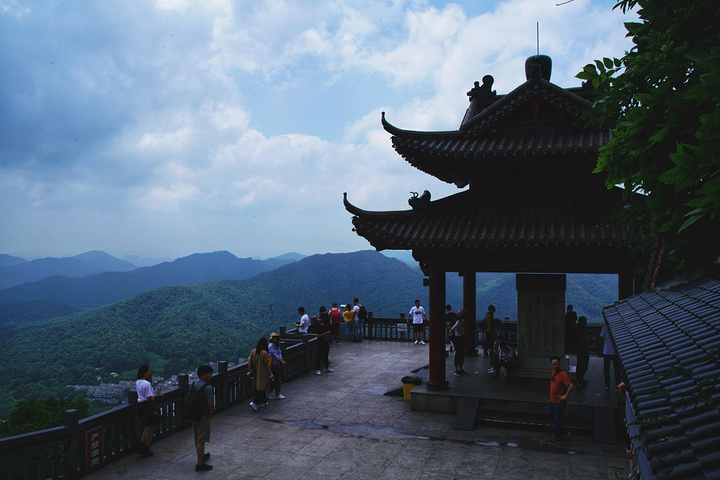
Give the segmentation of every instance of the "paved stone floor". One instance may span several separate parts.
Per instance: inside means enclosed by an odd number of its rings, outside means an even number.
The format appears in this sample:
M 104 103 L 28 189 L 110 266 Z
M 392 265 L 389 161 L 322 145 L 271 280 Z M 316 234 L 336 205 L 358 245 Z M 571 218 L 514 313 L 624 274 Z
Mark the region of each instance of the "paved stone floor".
M 284 400 L 272 399 L 268 407 L 254 413 L 246 403 L 219 413 L 212 419 L 212 438 L 207 446 L 213 471 L 194 472 L 195 456 L 191 430 L 187 430 L 155 442 L 152 446 L 155 455 L 147 460 L 134 455 L 121 459 L 86 477 L 90 479 L 155 479 L 159 480 L 208 479 L 469 479 L 613 479 L 626 477 L 628 464 L 621 445 L 596 444 L 590 436 L 575 435 L 559 447 L 547 445 L 550 432 L 478 427 L 473 432 L 452 429 L 454 415 L 410 411 L 410 404 L 400 397 L 383 395 L 387 390 L 401 386 L 400 379 L 428 363 L 427 347 L 404 343 L 366 341 L 359 344 L 344 343 L 333 347 L 330 357 L 335 373 L 311 374 L 283 385 Z M 470 367 L 486 375 L 484 357 L 476 357 Z M 452 356 L 448 361 L 448 373 L 452 372 Z

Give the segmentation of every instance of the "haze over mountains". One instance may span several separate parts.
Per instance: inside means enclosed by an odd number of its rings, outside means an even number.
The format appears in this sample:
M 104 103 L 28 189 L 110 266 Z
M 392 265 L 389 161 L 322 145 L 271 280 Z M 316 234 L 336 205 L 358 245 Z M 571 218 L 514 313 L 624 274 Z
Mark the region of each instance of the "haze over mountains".
M 0 389 L 0 417 L 19 400 L 50 396 L 70 396 L 78 394 L 64 387 L 69 384 L 93 384 L 115 371 L 132 380 L 138 365 L 151 362 L 155 371 L 166 376 L 195 368 L 200 363 L 223 360 L 233 361 L 246 356 L 258 337 L 285 326 L 292 327 L 297 319 L 297 307 L 302 305 L 313 315 L 321 305 L 329 307 L 333 301 L 343 305 L 357 296 L 375 316 L 397 317 L 407 312 L 416 297 L 427 307 L 427 291 L 420 269 L 373 251 L 316 255 L 304 258 L 297 253 L 267 260 L 242 259 L 227 252 L 196 254 L 175 261 L 129 271 L 96 273 L 83 277 L 54 276 L 0 290 L 0 347 L 4 354 L 0 360 L 1 370 L 17 372 Z M 599 321 L 601 305 L 612 303 L 616 298 L 617 280 L 609 275 L 568 275 L 567 300 L 592 320 Z M 478 316 L 482 316 L 488 303 L 496 304 L 498 317 L 516 318 L 515 274 L 479 273 L 477 277 L 478 293 Z M 457 309 L 461 306 L 462 278 L 451 272 L 447 277 L 447 301 Z M 108 259 L 94 254 L 92 258 Z

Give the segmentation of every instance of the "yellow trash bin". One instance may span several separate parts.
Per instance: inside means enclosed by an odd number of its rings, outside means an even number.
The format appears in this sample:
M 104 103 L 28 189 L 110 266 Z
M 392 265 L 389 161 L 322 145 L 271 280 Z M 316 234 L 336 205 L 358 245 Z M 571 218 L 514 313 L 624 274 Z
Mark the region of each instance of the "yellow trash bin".
M 415 387 L 421 383 L 421 379 L 422 378 L 418 377 L 407 376 L 402 378 L 403 388 L 403 393 L 404 401 L 411 401 L 411 392 Z

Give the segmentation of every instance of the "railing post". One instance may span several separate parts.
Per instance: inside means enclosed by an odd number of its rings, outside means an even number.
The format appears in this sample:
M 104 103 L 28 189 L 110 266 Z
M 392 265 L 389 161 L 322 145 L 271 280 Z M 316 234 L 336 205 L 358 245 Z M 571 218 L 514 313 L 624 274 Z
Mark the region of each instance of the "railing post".
M 66 460 L 63 464 L 63 473 L 71 478 L 77 477 L 76 467 L 79 463 L 80 440 L 78 437 L 79 412 L 75 409 L 65 410 L 63 418 L 63 426 L 69 430 L 69 435 L 68 449 L 65 456 Z M 83 465 L 80 469 L 84 469 Z
M 217 384 L 217 388 L 219 389 L 219 393 L 216 389 L 216 399 L 220 404 L 221 409 L 227 408 L 229 404 L 229 389 L 227 383 L 227 379 L 228 361 L 219 361 L 218 364 L 218 368 L 219 380 Z M 214 407 L 218 410 L 218 404 Z
M 375 339 L 377 334 L 373 316 L 373 312 L 369 311 L 367 314 L 367 334 L 368 338 L 373 339 Z

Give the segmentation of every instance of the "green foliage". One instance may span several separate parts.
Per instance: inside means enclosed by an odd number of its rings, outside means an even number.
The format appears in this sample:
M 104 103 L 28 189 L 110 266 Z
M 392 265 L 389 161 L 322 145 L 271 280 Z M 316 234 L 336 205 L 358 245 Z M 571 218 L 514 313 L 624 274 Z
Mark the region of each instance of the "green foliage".
M 586 66 L 576 77 L 589 81 L 596 88 L 597 101 L 588 114 L 588 120 L 613 132 L 613 139 L 601 149 L 596 171 L 605 173 L 607 186 L 624 185 L 628 204 L 621 218 L 629 222 L 637 235 L 634 240 L 640 250 L 648 255 L 660 239 L 662 243 L 665 267 L 683 268 L 706 263 L 720 254 L 720 245 L 713 237 L 720 229 L 720 14 L 716 1 L 700 0 L 681 2 L 673 0 L 622 0 L 615 5 L 625 12 L 637 6 L 641 22 L 628 22 L 625 27 L 636 46 L 621 59 L 604 58 Z M 635 193 L 641 194 L 641 202 L 630 202 Z
M 82 399 L 69 400 L 64 398 L 46 398 L 44 399 L 25 400 L 18 402 L 14 409 L 5 422 L 0 423 L 0 437 L 12 436 L 55 427 L 63 425 L 65 410 L 77 409 L 81 418 L 87 416 L 89 409 L 88 403 Z

